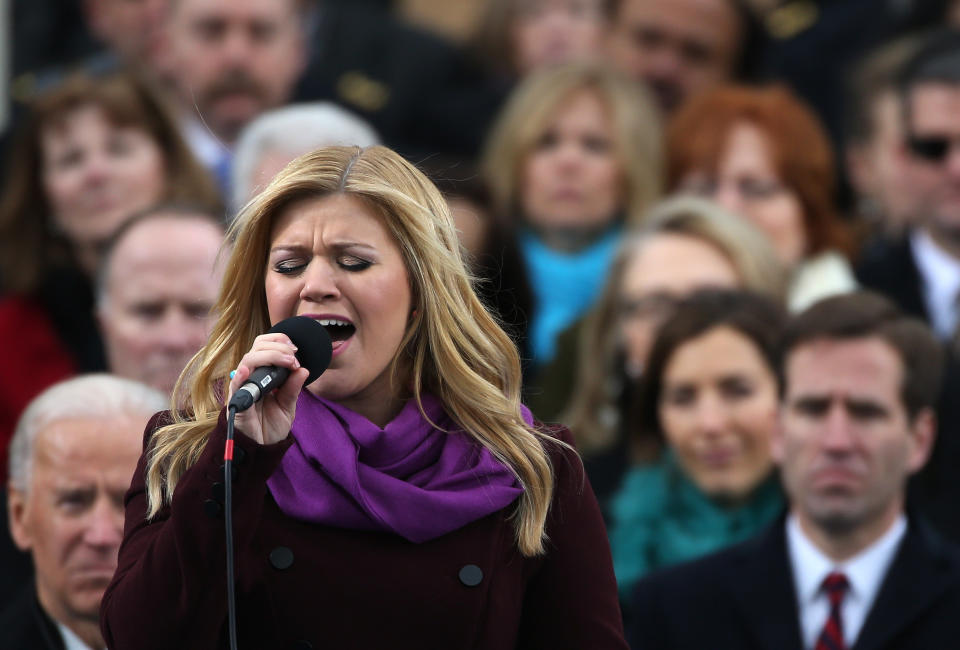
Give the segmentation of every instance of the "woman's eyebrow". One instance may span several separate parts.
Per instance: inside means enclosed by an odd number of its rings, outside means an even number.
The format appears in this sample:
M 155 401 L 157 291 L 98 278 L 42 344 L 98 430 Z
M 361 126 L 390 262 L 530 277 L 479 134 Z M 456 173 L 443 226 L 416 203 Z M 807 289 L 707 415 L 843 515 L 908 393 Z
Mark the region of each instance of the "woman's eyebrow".
M 328 248 L 340 251 L 348 249 L 352 249 L 361 248 L 375 253 L 379 248 L 371 244 L 354 241 L 337 241 L 328 244 Z M 313 247 L 300 244 L 285 244 L 281 243 L 271 248 L 269 252 L 271 254 L 278 251 L 289 252 L 296 252 L 311 251 Z

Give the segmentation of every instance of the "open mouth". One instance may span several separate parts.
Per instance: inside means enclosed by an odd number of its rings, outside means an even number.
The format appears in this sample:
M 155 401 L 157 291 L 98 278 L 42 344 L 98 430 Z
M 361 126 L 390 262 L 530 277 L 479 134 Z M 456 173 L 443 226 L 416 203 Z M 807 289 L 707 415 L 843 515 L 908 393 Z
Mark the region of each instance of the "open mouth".
M 326 330 L 330 337 L 332 342 L 341 342 L 347 340 L 354 334 L 356 329 L 354 325 L 348 321 L 336 319 L 319 319 L 318 321 Z

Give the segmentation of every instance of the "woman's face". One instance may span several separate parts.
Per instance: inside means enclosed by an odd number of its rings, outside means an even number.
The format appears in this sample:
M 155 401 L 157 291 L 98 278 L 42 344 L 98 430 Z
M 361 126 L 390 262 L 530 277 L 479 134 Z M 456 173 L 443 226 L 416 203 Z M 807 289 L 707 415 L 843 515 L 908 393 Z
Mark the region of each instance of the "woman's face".
M 804 222 L 803 208 L 798 195 L 790 188 L 783 184 L 775 169 L 769 139 L 759 128 L 748 122 L 742 122 L 732 127 L 715 173 L 704 170 L 692 170 L 682 181 L 680 189 L 703 195 L 713 199 L 732 212 L 746 217 L 769 238 L 783 263 L 789 268 L 795 266 L 805 256 L 808 245 Z
M 511 35 L 514 54 L 514 66 L 519 76 L 524 76 L 539 68 L 587 57 L 595 53 L 599 46 L 603 26 L 602 11 L 599 0 L 519 0 Z
M 43 182 L 56 224 L 76 247 L 84 266 L 96 265 L 98 247 L 108 239 L 120 224 L 131 215 L 158 202 L 163 194 L 166 183 L 165 160 L 159 145 L 147 132 L 137 127 L 115 126 L 98 106 L 88 105 L 73 110 L 61 124 L 46 126 L 41 132 Z
M 736 501 L 745 499 L 772 471 L 770 440 L 776 422 L 777 406 L 777 388 L 774 374 L 753 342 L 739 331 L 720 325 L 679 346 L 669 360 L 663 373 L 659 415 L 664 434 L 681 467 L 698 488 L 710 497 Z
M 646 361 L 658 327 L 671 314 L 676 301 L 699 289 L 708 288 L 736 288 L 742 285 L 737 272 L 728 258 L 717 249 L 703 240 L 682 234 L 663 233 L 654 236 L 642 243 L 625 267 L 620 290 L 620 325 L 628 372 L 633 376 L 639 376 Z
M 615 152 L 611 120 L 606 108 L 594 92 L 584 90 L 578 92 L 562 105 L 524 162 L 520 198 L 524 213 L 532 226 L 538 229 L 596 229 L 612 221 L 622 201 L 622 169 Z
M 412 308 L 412 297 L 408 275 L 400 249 L 378 215 L 365 203 L 353 196 L 338 194 L 294 203 L 278 215 L 272 228 L 265 280 L 266 299 L 271 324 L 292 316 L 308 316 L 323 323 L 333 339 L 333 354 L 329 369 L 307 388 L 316 395 L 338 402 L 374 421 L 400 399 L 400 387 L 391 386 L 389 368 L 406 331 Z

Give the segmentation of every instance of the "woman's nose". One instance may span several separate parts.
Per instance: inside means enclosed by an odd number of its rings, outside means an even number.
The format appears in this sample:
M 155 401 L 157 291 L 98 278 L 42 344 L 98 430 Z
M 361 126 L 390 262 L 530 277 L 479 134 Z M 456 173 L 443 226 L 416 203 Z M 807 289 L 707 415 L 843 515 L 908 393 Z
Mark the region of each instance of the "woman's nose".
M 304 282 L 300 296 L 302 300 L 308 300 L 312 302 L 321 302 L 325 300 L 335 299 L 340 296 L 336 271 L 332 264 L 325 260 L 314 258 L 307 266 L 303 275 Z

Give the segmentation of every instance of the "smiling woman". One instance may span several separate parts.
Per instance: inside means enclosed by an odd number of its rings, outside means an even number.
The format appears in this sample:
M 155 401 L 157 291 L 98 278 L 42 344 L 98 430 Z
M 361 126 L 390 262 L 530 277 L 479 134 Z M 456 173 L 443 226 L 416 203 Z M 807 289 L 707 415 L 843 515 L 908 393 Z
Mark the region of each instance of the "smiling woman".
M 276 364 L 292 371 L 285 384 L 236 418 L 239 466 L 234 497 L 238 572 L 239 637 L 247 647 L 312 647 L 314 637 L 333 647 L 625 648 L 609 554 L 599 510 L 565 429 L 543 427 L 520 402 L 520 365 L 515 346 L 477 299 L 461 259 L 456 231 L 442 195 L 411 165 L 387 148 L 327 147 L 296 159 L 236 218 L 232 233 L 234 245 L 216 310 L 221 316 L 208 342 L 183 372 L 177 398 L 183 409 L 154 419 L 127 503 L 127 528 L 116 577 L 104 598 L 101 624 L 109 646 L 166 648 L 187 637 L 196 647 L 217 648 L 227 646 L 225 572 L 218 570 L 225 548 L 221 524 L 204 516 L 221 517 L 220 461 L 226 440 L 223 401 L 259 366 Z M 291 315 L 314 318 L 330 331 L 334 348 L 330 369 L 303 390 L 308 372 L 298 364 L 292 342 L 282 334 L 259 334 Z
M 621 593 L 627 597 L 636 581 L 649 571 L 703 555 L 746 538 L 771 521 L 784 506 L 774 472 L 771 443 L 776 420 L 778 392 L 775 364 L 776 344 L 785 318 L 781 309 L 767 297 L 728 290 L 711 289 L 698 292 L 678 304 L 672 316 L 663 323 L 651 352 L 639 391 L 640 433 L 660 435 L 667 449 L 657 462 L 629 470 L 612 504 L 611 544 Z

